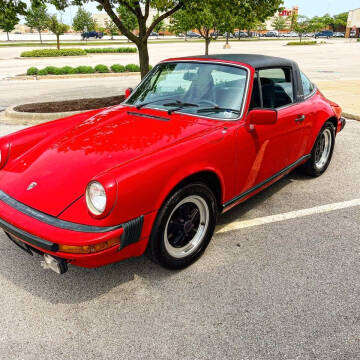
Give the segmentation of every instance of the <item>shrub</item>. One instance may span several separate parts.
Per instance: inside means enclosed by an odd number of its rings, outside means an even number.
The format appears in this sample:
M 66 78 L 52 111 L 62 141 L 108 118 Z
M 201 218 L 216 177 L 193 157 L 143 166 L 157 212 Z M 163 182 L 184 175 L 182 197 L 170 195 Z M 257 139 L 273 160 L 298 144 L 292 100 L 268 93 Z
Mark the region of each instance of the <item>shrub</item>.
M 109 47 L 105 48 L 91 48 L 85 49 L 86 53 L 134 53 L 138 50 L 136 48 L 130 47 L 120 47 L 118 48 Z
M 101 73 L 107 73 L 109 72 L 109 68 L 105 65 L 101 64 L 99 64 L 95 66 L 95 71 Z
M 287 45 L 316 45 L 317 43 L 317 41 L 301 41 L 303 42 L 298 41 L 294 41 L 292 42 L 288 42 Z
M 43 69 L 46 70 L 48 74 L 50 74 L 54 75 L 58 72 L 57 71 L 58 68 L 54 66 L 48 66 Z
M 40 49 L 22 52 L 20 56 L 23 57 L 50 57 L 69 56 L 78 56 L 87 55 L 86 51 L 82 49 L 72 48 L 68 48 L 70 49 Z
M 28 75 L 37 75 L 39 71 L 39 69 L 35 67 L 30 67 L 29 69 L 28 67 L 27 74 Z
M 61 68 L 63 74 L 74 74 L 75 72 L 74 68 L 70 66 L 65 66 Z
M 126 71 L 133 72 L 139 72 L 140 70 L 140 66 L 135 64 L 129 64 L 125 66 Z
M 40 70 L 39 69 L 38 75 L 48 75 L 48 73 L 46 69 L 45 68 Z
M 115 73 L 119 73 L 124 72 L 126 71 L 125 66 L 118 64 L 113 64 L 111 67 L 111 71 Z
M 79 66 L 74 69 L 75 73 L 85 74 L 94 73 L 95 71 L 96 70 L 92 67 L 90 66 L 86 66 L 82 65 L 84 66 Z

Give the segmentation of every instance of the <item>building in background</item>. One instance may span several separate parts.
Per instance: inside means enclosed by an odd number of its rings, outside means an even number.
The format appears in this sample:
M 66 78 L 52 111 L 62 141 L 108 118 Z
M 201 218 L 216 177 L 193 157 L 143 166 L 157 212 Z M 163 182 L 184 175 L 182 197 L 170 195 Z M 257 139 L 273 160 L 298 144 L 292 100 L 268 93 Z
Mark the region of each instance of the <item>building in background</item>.
M 347 25 L 346 30 L 345 37 L 349 38 L 350 36 L 355 37 L 359 37 L 360 21 L 360 8 L 352 10 L 350 10 L 348 16 Z
M 299 12 L 299 8 L 298 6 L 294 6 L 290 9 L 285 9 L 279 12 L 275 13 L 275 15 L 265 21 L 266 30 L 269 31 L 274 30 L 272 24 L 275 18 L 276 18 L 279 16 L 284 17 L 286 21 L 287 27 L 291 26 L 290 25 L 290 17 L 294 14 L 298 14 Z
M 106 22 L 110 21 L 110 17 L 105 13 L 97 13 L 92 15 L 93 20 L 95 21 L 98 27 L 105 28 L 106 26 Z

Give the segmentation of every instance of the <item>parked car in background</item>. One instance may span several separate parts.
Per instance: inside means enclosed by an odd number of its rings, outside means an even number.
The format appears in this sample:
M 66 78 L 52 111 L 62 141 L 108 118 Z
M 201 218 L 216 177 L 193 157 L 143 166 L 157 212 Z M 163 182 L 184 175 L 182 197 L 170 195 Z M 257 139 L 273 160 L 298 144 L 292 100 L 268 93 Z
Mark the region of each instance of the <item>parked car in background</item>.
M 274 30 L 272 31 L 268 31 L 265 35 L 265 37 L 278 37 L 279 33 L 278 31 Z
M 320 32 L 319 32 L 315 34 L 315 38 L 328 38 L 333 37 L 334 33 L 334 32 L 329 30 L 325 30 Z
M 345 33 L 341 32 L 335 32 L 333 35 L 333 37 L 342 38 L 346 37 L 345 36 Z
M 201 35 L 197 33 L 192 31 L 188 31 L 186 35 L 187 37 L 192 38 L 201 38 Z
M 210 35 L 212 38 L 217 38 L 223 35 L 221 34 L 223 33 L 221 33 L 217 31 L 213 31 L 215 32 L 211 32 Z
M 228 36 L 230 38 L 234 38 L 234 34 L 226 32 L 225 33 L 224 32 L 222 36 L 225 38 Z
M 158 37 L 159 35 L 160 34 L 156 32 L 152 32 L 151 31 L 150 36 L 154 36 Z
M 247 38 L 249 37 L 247 33 L 243 31 L 238 31 L 234 33 L 234 37 L 239 38 Z
M 87 32 L 85 32 L 81 34 L 83 40 L 86 39 L 90 38 L 94 38 L 101 39 L 104 35 L 104 33 L 103 32 L 89 31 Z
M 127 89 L 125 102 L 108 108 L 93 110 L 28 128 L 0 138 L 0 226 L 12 241 L 28 253 L 41 254 L 44 267 L 63 274 L 69 264 L 86 267 L 97 267 L 146 253 L 152 259 L 166 268 L 181 269 L 193 263 L 203 254 L 213 235 L 218 215 L 229 210 L 272 184 L 300 165 L 305 174 L 316 177 L 325 172 L 331 160 L 337 134 L 345 125 L 341 107 L 324 97 L 293 61 L 282 58 L 249 54 L 223 54 L 166 59 L 158 64 L 134 90 Z

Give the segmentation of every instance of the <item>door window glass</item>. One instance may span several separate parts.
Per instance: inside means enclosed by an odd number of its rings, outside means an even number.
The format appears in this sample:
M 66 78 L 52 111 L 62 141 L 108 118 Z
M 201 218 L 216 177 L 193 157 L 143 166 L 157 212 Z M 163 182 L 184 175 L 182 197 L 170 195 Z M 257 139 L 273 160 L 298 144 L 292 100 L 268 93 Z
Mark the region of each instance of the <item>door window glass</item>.
M 265 69 L 259 70 L 259 74 L 261 86 L 263 102 L 263 107 L 273 109 L 277 108 L 293 103 L 294 100 L 293 89 L 291 70 L 290 68 L 273 68 L 269 69 Z

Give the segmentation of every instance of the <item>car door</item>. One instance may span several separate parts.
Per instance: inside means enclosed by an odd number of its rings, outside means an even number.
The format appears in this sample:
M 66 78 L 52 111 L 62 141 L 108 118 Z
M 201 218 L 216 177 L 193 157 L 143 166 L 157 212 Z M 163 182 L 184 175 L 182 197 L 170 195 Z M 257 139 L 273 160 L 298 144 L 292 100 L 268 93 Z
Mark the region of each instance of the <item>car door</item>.
M 270 125 L 255 125 L 250 128 L 245 126 L 239 129 L 239 167 L 241 173 L 239 177 L 238 188 L 239 192 L 245 191 L 267 180 L 298 161 L 304 154 L 306 143 L 304 136 L 304 120 L 307 116 L 304 113 L 302 103 L 295 102 L 292 68 L 270 68 L 268 69 L 260 69 L 256 74 L 254 80 L 253 92 L 250 106 L 250 110 L 254 108 L 275 109 L 279 115 L 276 124 Z M 247 169 L 241 166 L 244 165 Z

